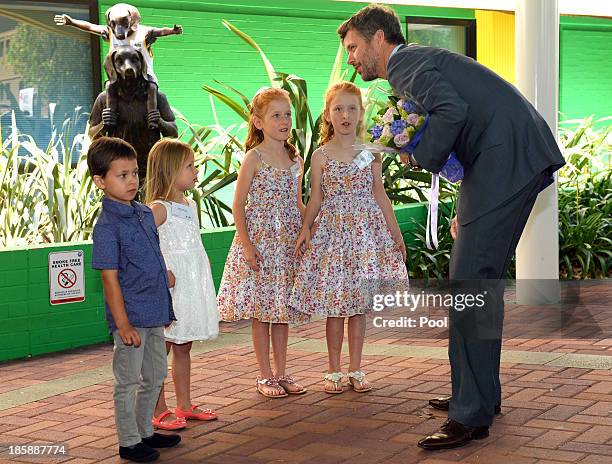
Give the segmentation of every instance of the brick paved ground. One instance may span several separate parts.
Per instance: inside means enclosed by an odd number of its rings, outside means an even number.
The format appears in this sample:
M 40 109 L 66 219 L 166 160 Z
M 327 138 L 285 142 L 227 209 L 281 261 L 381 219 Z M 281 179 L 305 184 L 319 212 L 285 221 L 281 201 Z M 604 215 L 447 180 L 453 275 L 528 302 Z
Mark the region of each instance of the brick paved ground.
M 258 371 L 250 343 L 248 322 L 222 326 L 222 334 L 217 341 L 194 345 L 192 394 L 195 402 L 217 409 L 220 419 L 213 423 L 190 423 L 182 434 L 184 441 L 178 448 L 162 451 L 162 462 L 181 463 L 368 463 L 534 463 L 547 464 L 569 462 L 591 464 L 612 462 L 612 339 L 608 330 L 612 314 L 609 303 L 612 293 L 608 281 L 580 289 L 579 313 L 602 329 L 589 338 L 513 338 L 505 340 L 502 373 L 504 396 L 502 412 L 492 427 L 490 438 L 456 450 L 425 452 L 415 446 L 416 441 L 442 423 L 446 415 L 425 406 L 429 397 L 450 392 L 449 366 L 445 353 L 447 343 L 442 331 L 418 332 L 374 328 L 369 321 L 363 368 L 376 388 L 372 393 L 357 394 L 347 389 L 343 395 L 329 396 L 322 392 L 321 377 L 327 366 L 324 339 L 324 322 L 319 320 L 291 331 L 288 370 L 309 389 L 309 394 L 270 401 L 257 394 L 253 383 Z M 61 459 L 0 456 L 0 462 L 119 463 L 112 408 L 111 345 L 103 345 L 0 365 L 0 443 L 20 444 L 50 442 L 68 442 L 69 455 Z M 508 304 L 507 319 L 524 314 L 528 308 Z M 173 389 L 169 384 L 169 404 L 174 404 Z

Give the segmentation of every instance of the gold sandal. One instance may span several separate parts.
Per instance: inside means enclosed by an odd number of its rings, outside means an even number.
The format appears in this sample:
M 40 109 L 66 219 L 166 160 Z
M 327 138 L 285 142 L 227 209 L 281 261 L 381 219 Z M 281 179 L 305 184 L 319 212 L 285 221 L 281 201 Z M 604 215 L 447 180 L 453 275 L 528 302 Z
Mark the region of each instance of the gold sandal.
M 258 375 L 256 382 L 256 388 L 259 393 L 266 397 L 271 398 L 283 398 L 288 396 L 287 392 L 283 388 L 274 377 L 261 379 Z M 284 392 L 277 394 L 273 394 L 267 393 L 259 387 L 263 385 L 270 387 L 278 387 Z
M 360 370 L 355 371 L 346 373 L 349 380 L 349 383 L 356 393 L 363 393 L 368 392 L 372 390 L 372 386 L 363 387 L 363 383 L 365 380 L 365 374 Z M 355 380 L 361 384 L 361 388 L 357 388 L 351 379 Z
M 305 394 L 308 390 L 306 388 L 296 383 L 292 376 L 286 375 L 276 378 L 276 379 L 281 388 L 283 388 L 287 394 L 292 395 L 298 395 Z M 285 387 L 282 383 L 286 383 L 288 385 L 294 385 L 299 390 L 292 390 Z
M 332 382 L 335 385 L 333 390 L 327 388 L 327 386 L 324 387 L 324 391 L 329 394 L 338 394 L 343 393 L 342 381 L 343 373 L 341 372 L 336 372 L 332 373 L 328 373 L 324 376 L 324 380 Z

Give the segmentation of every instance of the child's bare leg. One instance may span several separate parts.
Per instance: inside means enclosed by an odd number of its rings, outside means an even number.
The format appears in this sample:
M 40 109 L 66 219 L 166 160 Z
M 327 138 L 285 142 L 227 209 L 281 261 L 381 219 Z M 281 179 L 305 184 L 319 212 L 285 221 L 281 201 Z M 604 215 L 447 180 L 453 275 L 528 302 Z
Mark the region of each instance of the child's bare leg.
M 260 322 L 257 318 L 252 318 L 252 332 L 253 344 L 257 360 L 260 370 L 260 377 L 263 379 L 269 379 L 273 377 L 273 375 L 270 363 L 270 324 L 266 322 Z M 265 385 L 259 385 L 258 388 L 271 395 L 277 395 L 284 394 L 284 389 L 279 386 L 271 386 L 263 384 Z
M 165 400 L 165 390 L 164 385 L 162 385 L 154 413 L 154 417 L 158 418 L 160 414 L 164 413 L 165 411 L 169 410 L 169 409 Z M 173 422 L 177 420 L 177 417 L 172 413 L 164 418 L 162 422 L 165 423 Z M 173 344 L 166 341 L 166 348 L 168 354 Z M 174 371 L 173 376 L 174 378 Z
M 190 382 L 191 364 L 190 351 L 192 346 L 191 342 L 184 344 L 174 344 L 172 348 L 173 353 L 172 366 L 172 377 L 174 382 L 177 402 L 177 407 L 182 410 L 189 411 L 191 407 L 190 388 Z
M 288 324 L 282 323 L 271 324 L 271 336 L 275 369 L 275 377 L 279 380 L 279 384 L 284 388 L 287 393 L 295 393 L 305 391 L 304 387 L 294 382 L 292 378 L 286 376 L 286 368 L 288 337 Z
M 351 372 L 360 371 L 361 368 L 362 354 L 365 336 L 366 318 L 364 314 L 360 314 L 349 317 L 348 324 L 348 332 L 349 354 L 350 359 L 349 364 L 349 371 Z M 350 378 L 349 381 L 354 384 L 358 382 L 357 388 L 366 388 L 370 386 L 365 379 L 359 383 L 356 379 Z
M 276 377 L 285 376 L 288 339 L 288 324 L 274 323 L 271 326 L 271 338 Z
M 326 321 L 326 337 L 328 352 L 329 368 L 328 373 L 332 373 L 341 372 L 340 360 L 344 333 L 344 317 L 328 317 Z M 329 380 L 326 380 L 325 389 L 339 391 L 343 390 L 341 384 L 335 383 Z
M 359 314 L 348 318 L 348 333 L 349 355 L 350 358 L 349 371 L 355 371 L 360 370 L 361 364 L 362 354 L 365 336 L 366 319 L 364 314 Z

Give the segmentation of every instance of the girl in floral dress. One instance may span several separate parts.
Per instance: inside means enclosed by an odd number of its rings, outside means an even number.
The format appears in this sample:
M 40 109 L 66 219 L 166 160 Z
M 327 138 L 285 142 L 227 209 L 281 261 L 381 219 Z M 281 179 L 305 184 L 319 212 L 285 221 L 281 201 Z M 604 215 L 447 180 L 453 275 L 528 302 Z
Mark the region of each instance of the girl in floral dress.
M 347 376 L 350 385 L 357 393 L 372 390 L 361 369 L 361 359 L 365 333 L 365 312 L 368 308 L 366 290 L 385 281 L 408 281 L 405 263 L 406 248 L 390 202 L 384 190 L 380 156 L 354 149 L 362 122 L 363 110 L 360 90 L 353 83 L 341 82 L 327 90 L 322 122 L 320 148 L 313 152 L 311 170 L 311 196 L 305 213 L 303 225 L 296 243 L 296 256 L 302 256 L 290 302 L 291 307 L 308 315 L 316 314 L 327 316 L 326 329 L 329 363 L 329 369 L 324 378 L 326 393 L 343 393 L 340 360 L 344 331 L 344 319 L 348 317 L 348 335 L 350 364 Z M 318 214 L 317 226 L 312 226 Z
M 288 340 L 288 323 L 308 322 L 308 315 L 290 311 L 288 302 L 296 269 L 294 249 L 304 210 L 301 194 L 302 159 L 298 156 L 296 148 L 288 142 L 292 123 L 290 100 L 287 92 L 280 89 L 268 88 L 257 93 L 252 102 L 246 144 L 247 153 L 240 168 L 233 204 L 233 213 L 236 226 L 236 234 L 228 255 L 217 301 L 222 320 L 227 322 L 251 318 L 253 343 L 260 371 L 256 384 L 258 392 L 267 397 L 276 398 L 305 393 L 306 389 L 294 381 L 285 371 Z M 272 343 L 275 370 L 270 365 L 270 338 Z

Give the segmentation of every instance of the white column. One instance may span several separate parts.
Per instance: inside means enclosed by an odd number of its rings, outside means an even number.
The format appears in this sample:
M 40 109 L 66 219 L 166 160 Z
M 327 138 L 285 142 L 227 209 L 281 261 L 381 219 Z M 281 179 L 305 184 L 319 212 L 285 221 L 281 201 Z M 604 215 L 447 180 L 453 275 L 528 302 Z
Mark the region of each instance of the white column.
M 515 32 L 516 80 L 517 87 L 535 107 L 548 123 L 553 133 L 557 135 L 558 89 L 559 63 L 559 23 L 558 0 L 516 0 Z M 543 191 L 539 195 L 517 248 L 516 295 L 518 304 L 554 304 L 560 301 L 558 249 L 558 209 L 557 184 L 556 179 L 553 184 Z

